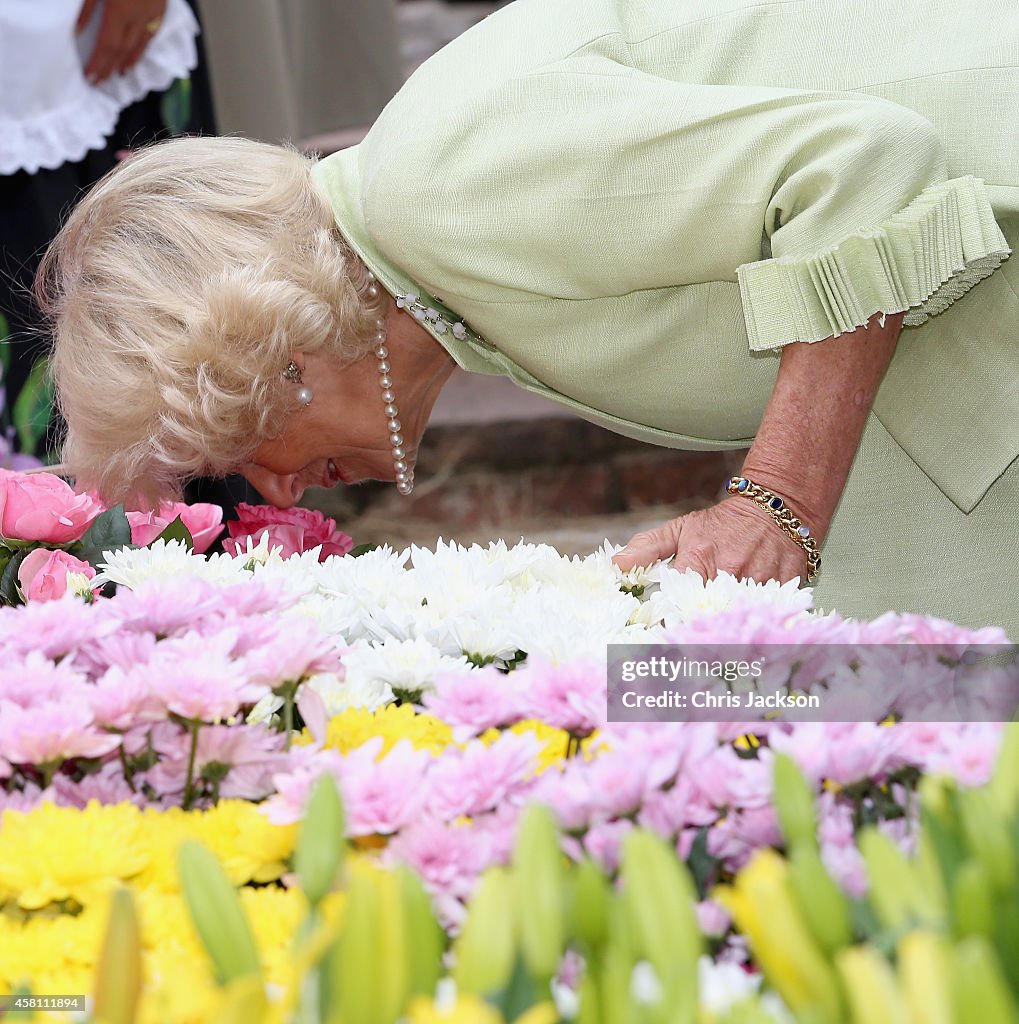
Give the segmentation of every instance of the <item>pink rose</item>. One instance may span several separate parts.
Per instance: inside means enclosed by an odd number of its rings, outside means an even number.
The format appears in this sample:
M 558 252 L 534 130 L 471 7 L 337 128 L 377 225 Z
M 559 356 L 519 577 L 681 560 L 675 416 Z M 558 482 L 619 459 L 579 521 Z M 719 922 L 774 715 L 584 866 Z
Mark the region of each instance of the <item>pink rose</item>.
M 210 547 L 223 529 L 222 521 L 223 511 L 220 506 L 206 503 L 185 504 L 168 502 L 161 505 L 157 511 L 146 512 L 128 511 L 126 515 L 131 527 L 132 544 L 146 546 L 156 539 L 178 516 L 192 536 L 195 554 L 202 554 Z
M 87 530 L 92 521 L 103 511 L 103 506 L 87 494 L 78 494 L 63 480 L 52 474 L 23 474 L 0 469 L 0 537 L 53 544 L 65 544 L 79 539 Z
M 66 551 L 37 548 L 29 553 L 18 568 L 18 579 L 22 592 L 28 601 L 40 602 L 53 600 L 62 597 L 67 589 L 67 577 L 69 573 L 82 574 L 91 580 L 96 574 L 95 570 L 91 565 L 70 555 Z
M 320 561 L 332 555 L 345 555 L 353 548 L 353 541 L 349 536 L 338 529 L 334 520 L 324 516 L 321 512 L 302 508 L 281 509 L 266 505 L 254 506 L 240 502 L 237 509 L 239 518 L 226 524 L 230 538 L 224 541 L 224 549 L 231 554 L 243 553 L 246 549 L 246 541 L 249 536 L 256 545 L 263 534 L 267 534 L 270 547 L 282 546 L 282 556 L 286 558 L 295 553 L 301 553 L 321 545 Z

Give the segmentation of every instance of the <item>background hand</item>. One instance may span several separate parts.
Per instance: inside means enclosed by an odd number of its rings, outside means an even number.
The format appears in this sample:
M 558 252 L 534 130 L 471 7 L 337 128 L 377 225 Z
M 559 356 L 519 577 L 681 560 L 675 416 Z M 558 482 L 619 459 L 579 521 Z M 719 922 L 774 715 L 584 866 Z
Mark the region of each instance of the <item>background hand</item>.
M 706 579 L 711 579 L 720 570 L 725 570 L 739 579 L 749 577 L 759 582 L 774 578 L 784 583 L 796 577 L 805 580 L 807 572 L 806 553 L 783 532 L 768 514 L 744 498 L 732 497 L 715 506 L 676 518 L 655 529 L 636 534 L 629 542 L 627 549 L 617 554 L 612 561 L 624 571 L 637 566 L 649 566 L 657 560 L 675 556 L 674 567 L 680 570 L 692 568 Z
M 85 75 L 92 84 L 99 84 L 113 74 L 126 72 L 139 60 L 153 37 L 165 13 L 167 0 L 106 0 L 102 12 L 102 18 L 95 47 L 85 68 Z M 100 0 L 84 0 L 77 22 L 77 31 L 81 33 L 92 17 Z

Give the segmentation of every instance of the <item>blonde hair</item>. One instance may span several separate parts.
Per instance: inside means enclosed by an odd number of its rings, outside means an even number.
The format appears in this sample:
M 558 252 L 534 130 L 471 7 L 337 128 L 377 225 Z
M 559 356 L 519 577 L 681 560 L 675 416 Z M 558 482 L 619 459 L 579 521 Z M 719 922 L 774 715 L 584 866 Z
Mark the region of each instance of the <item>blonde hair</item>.
M 282 375 L 294 352 L 329 352 L 345 363 L 367 352 L 380 302 L 367 299 L 368 272 L 337 233 L 328 201 L 311 180 L 312 159 L 292 150 L 233 137 L 176 139 L 148 147 L 109 173 L 79 203 L 45 255 L 36 280 L 36 299 L 49 320 L 54 342 L 52 365 L 59 407 L 68 425 L 62 461 L 81 483 L 96 487 L 105 500 L 149 503 L 179 495 L 182 482 L 199 475 L 223 475 L 248 462 L 261 441 L 279 435 L 295 400 Z

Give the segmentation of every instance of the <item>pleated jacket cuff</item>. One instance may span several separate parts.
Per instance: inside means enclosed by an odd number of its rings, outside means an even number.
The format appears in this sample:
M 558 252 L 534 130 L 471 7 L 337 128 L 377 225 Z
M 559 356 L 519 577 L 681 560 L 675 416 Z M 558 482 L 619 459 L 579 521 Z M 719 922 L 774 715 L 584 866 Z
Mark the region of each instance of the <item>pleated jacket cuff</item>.
M 831 248 L 805 258 L 773 258 L 743 265 L 737 271 L 750 350 L 764 351 L 795 342 L 815 342 L 853 332 L 877 313 L 891 314 L 906 311 L 904 326 L 917 326 L 941 312 L 1000 266 L 1011 251 L 995 220 L 983 180 L 968 175 L 930 186 L 899 212 L 874 227 L 856 231 Z

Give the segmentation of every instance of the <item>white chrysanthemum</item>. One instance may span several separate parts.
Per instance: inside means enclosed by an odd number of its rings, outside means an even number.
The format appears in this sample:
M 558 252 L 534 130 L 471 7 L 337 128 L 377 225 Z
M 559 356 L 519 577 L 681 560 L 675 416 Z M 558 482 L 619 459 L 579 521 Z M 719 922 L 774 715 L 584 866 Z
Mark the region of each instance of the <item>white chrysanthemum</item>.
M 343 656 L 346 687 L 355 692 L 373 692 L 380 685 L 399 691 L 413 693 L 433 690 L 435 675 L 441 672 L 469 670 L 470 666 L 465 658 L 444 656 L 424 638 L 415 638 L 408 640 L 389 640 L 378 645 L 359 640 Z
M 281 555 L 282 548 L 277 547 L 272 550 L 266 558 L 248 559 L 247 554 L 236 556 L 251 571 L 253 576 L 262 583 L 276 590 L 289 601 L 296 601 L 308 595 L 316 594 L 318 587 L 317 573 L 319 548 L 306 552 L 293 554 L 286 558 Z
M 490 562 L 502 566 L 507 578 L 522 586 L 529 585 L 529 581 L 535 577 L 535 569 L 540 577 L 542 566 L 551 561 L 557 562 L 563 560 L 563 556 L 551 545 L 526 543 L 522 540 L 509 549 L 504 541 L 500 540 L 491 543 L 484 553 Z
M 386 545 L 353 558 L 349 556 L 328 558 L 314 569 L 320 593 L 327 596 L 349 596 L 365 614 L 374 608 L 387 606 L 392 592 L 403 580 L 406 575 L 405 565 L 409 552 L 397 553 Z
M 812 605 L 812 590 L 800 589 L 796 580 L 781 584 L 774 579 L 761 584 L 751 580 L 740 581 L 726 571 L 720 571 L 713 579 L 706 581 L 691 568 L 682 572 L 663 565 L 655 568 L 650 576 L 658 583 L 659 590 L 648 599 L 654 614 L 661 618 L 668 629 L 698 617 L 721 613 L 737 601 L 751 600 L 793 611 L 807 611 Z
M 94 600 L 95 595 L 94 592 L 95 586 L 92 579 L 83 573 L 73 572 L 68 572 L 66 578 L 66 593 L 78 597 L 83 598 L 90 603 Z
M 611 569 L 615 573 L 620 586 L 630 589 L 651 587 L 657 582 L 653 575 L 653 567 L 637 566 L 625 572 L 619 569 L 611 560 L 614 556 L 624 549 L 624 545 L 614 544 L 606 539 L 603 543 L 602 548 L 589 557 L 594 560 L 607 562 Z
M 151 547 L 139 549 L 126 548 L 104 553 L 104 562 L 100 564 L 100 571 L 92 581 L 94 587 L 108 582 L 134 589 L 148 582 L 189 576 L 203 579 L 213 583 L 234 583 L 248 575 L 240 564 L 230 559 L 210 560 L 195 554 L 181 541 L 156 540 Z
M 483 599 L 474 612 L 437 622 L 430 630 L 420 634 L 445 654 L 462 654 L 474 660 L 491 661 L 503 665 L 514 657 L 518 650 L 511 609 L 508 602 L 483 600 L 490 595 L 481 595 Z
M 355 601 L 347 595 L 337 597 L 325 596 L 315 591 L 304 596 L 284 613 L 284 617 L 291 616 L 309 619 L 315 622 L 325 634 L 333 638 L 337 645 L 345 647 L 364 635 L 362 624 L 363 612 Z
M 628 626 L 630 618 L 637 613 L 640 603 L 636 598 L 615 590 L 587 595 L 585 599 L 567 599 L 562 590 L 548 586 L 531 592 L 517 604 L 512 625 L 512 634 L 517 647 L 529 654 L 538 655 L 554 663 L 561 664 L 580 658 L 604 658 L 606 643 L 643 643 L 647 631 L 644 626 Z
M 246 569 L 253 569 L 256 564 L 264 564 L 271 559 L 282 561 L 283 545 L 277 545 L 270 547 L 268 531 L 262 531 L 257 541 L 250 535 L 244 538 L 244 545 L 242 546 L 239 541 L 235 541 L 237 548 L 236 554 L 232 555 L 226 554 L 215 556 L 240 560 Z
M 502 559 L 492 559 L 487 550 L 477 545 L 465 548 L 453 542 L 445 543 L 440 538 L 434 550 L 411 546 L 411 567 L 416 587 L 424 599 L 433 600 L 451 594 L 446 599 L 453 602 L 463 599 L 463 595 L 493 588 L 505 583 L 512 572 L 512 567 Z
M 417 635 L 418 629 L 422 622 L 422 608 L 420 600 L 416 602 L 404 601 L 394 597 L 383 607 L 360 611 L 359 630 L 351 639 L 365 639 L 381 643 L 391 640 L 408 640 Z
M 331 673 L 319 673 L 307 679 L 303 685 L 312 688 L 321 698 L 327 717 L 331 717 L 354 705 L 350 701 L 351 692 L 348 685 L 336 675 Z M 380 688 L 381 699 L 373 707 L 390 702 L 393 694 L 385 692 L 385 688 Z M 367 706 L 363 703 L 356 706 Z
M 722 962 L 717 963 L 707 956 L 701 956 L 698 963 L 698 989 L 701 1007 L 711 1015 L 726 1016 L 736 1005 L 755 998 L 760 988 L 762 975 L 749 973 L 739 964 Z
M 257 724 L 270 721 L 275 714 L 283 707 L 284 699 L 274 693 L 269 692 L 256 702 L 248 714 L 246 721 L 250 724 Z

